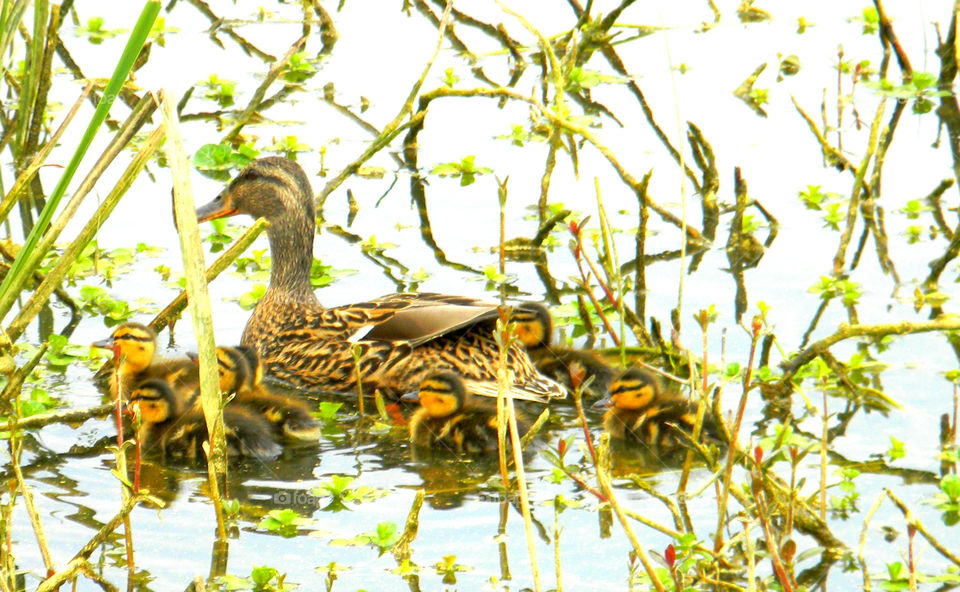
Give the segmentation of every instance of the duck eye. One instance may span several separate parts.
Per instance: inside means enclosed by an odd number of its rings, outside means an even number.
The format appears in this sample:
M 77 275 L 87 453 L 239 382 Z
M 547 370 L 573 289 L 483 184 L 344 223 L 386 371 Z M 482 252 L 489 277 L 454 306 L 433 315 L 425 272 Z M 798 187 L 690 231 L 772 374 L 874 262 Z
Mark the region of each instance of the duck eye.
M 259 172 L 253 169 L 248 169 L 240 176 L 246 180 L 255 180 L 260 178 L 261 176 Z

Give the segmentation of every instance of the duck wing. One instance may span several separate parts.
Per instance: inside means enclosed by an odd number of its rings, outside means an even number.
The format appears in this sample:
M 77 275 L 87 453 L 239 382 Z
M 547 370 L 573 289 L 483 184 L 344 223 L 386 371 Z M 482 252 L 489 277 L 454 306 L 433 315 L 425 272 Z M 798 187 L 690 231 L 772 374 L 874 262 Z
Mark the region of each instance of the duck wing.
M 415 347 L 444 335 L 479 323 L 496 319 L 499 308 L 497 304 L 466 297 L 432 293 L 398 293 L 384 296 L 370 301 L 332 308 L 325 311 L 319 324 L 330 327 L 330 314 L 337 318 L 346 326 L 350 326 L 354 329 L 348 336 L 349 341 L 367 340 L 392 342 L 403 341 Z

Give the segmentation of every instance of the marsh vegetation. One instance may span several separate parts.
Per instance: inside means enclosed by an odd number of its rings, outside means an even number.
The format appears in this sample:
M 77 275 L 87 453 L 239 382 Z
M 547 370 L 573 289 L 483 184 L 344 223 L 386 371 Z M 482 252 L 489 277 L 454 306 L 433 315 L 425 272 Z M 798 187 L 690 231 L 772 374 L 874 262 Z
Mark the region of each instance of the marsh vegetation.
M 955 95 L 958 8 L 942 0 L 911 3 L 593 2 L 510 3 L 442 0 L 242 3 L 187 0 L 118 4 L 5 0 L 0 11 L 0 197 L 0 377 L 5 456 L 0 497 L 0 590 L 171 590 L 437 590 L 751 590 L 948 589 L 960 585 L 960 481 L 956 474 L 960 331 L 956 307 L 960 246 L 960 106 Z M 446 292 L 504 303 L 543 302 L 553 314 L 556 346 L 588 350 L 617 369 L 642 362 L 664 373 L 664 385 L 696 404 L 696 429 L 712 414 L 725 447 L 690 439 L 680 451 L 636 450 L 610 443 L 589 393 L 557 405 L 513 461 L 424 453 L 410 448 L 402 414 L 388 401 L 310 393 L 320 442 L 287 447 L 277 461 L 186 465 L 141 458 L 110 397 L 98 391 L 93 373 L 115 361 L 88 346 L 125 321 L 150 323 L 171 357 L 199 348 L 205 375 L 204 412 L 216 415 L 213 343 L 235 345 L 271 274 L 263 221 L 195 222 L 193 203 L 205 203 L 254 158 L 273 155 L 294 159 L 305 169 L 316 195 L 318 229 L 310 281 L 324 305 L 340 305 L 400 291 Z

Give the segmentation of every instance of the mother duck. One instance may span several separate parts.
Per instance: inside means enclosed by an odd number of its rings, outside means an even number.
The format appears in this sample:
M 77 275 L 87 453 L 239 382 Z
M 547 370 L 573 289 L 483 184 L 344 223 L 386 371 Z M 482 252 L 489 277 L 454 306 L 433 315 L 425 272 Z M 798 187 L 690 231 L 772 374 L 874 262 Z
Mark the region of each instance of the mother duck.
M 280 380 L 300 388 L 329 391 L 350 392 L 356 389 L 357 366 L 351 349 L 360 347 L 359 371 L 366 394 L 375 388 L 395 397 L 414 390 L 429 373 L 448 369 L 463 377 L 467 389 L 477 395 L 496 396 L 496 366 L 499 355 L 493 332 L 498 314 L 498 305 L 464 297 L 427 293 L 397 293 L 368 301 L 327 309 L 318 302 L 310 283 L 315 227 L 314 197 L 309 181 L 300 165 L 281 156 L 254 160 L 210 203 L 197 209 L 199 222 L 240 214 L 266 218 L 270 224 L 267 231 L 272 255 L 270 284 L 246 325 L 241 344 L 255 348 L 267 370 Z M 566 395 L 565 388 L 538 373 L 522 345 L 515 342 L 508 351 L 508 364 L 513 380 L 512 397 L 543 402 Z

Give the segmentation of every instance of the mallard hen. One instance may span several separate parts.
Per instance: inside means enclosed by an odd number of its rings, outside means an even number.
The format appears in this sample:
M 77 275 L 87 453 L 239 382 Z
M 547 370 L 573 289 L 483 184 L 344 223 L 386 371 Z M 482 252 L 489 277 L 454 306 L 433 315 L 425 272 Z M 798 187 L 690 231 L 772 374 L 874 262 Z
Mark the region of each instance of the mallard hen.
M 272 261 L 270 284 L 246 325 L 241 343 L 254 349 L 269 373 L 294 387 L 353 393 L 357 385 L 357 368 L 351 348 L 360 347 L 359 369 L 366 394 L 378 388 L 385 394 L 397 396 L 415 389 L 430 372 L 447 369 L 463 376 L 468 391 L 487 396 L 494 396 L 498 350 L 492 331 L 499 311 L 497 305 L 463 297 L 412 293 L 393 294 L 369 301 L 327 309 L 318 302 L 310 283 L 315 217 L 314 196 L 306 175 L 297 163 L 278 156 L 252 161 L 214 200 L 196 211 L 200 222 L 242 213 L 267 219 Z M 565 388 L 537 372 L 521 343 L 510 346 L 507 361 L 514 380 L 511 396 L 543 402 L 566 394 Z

